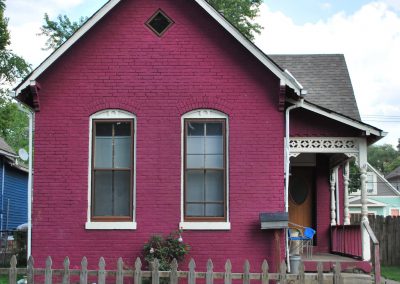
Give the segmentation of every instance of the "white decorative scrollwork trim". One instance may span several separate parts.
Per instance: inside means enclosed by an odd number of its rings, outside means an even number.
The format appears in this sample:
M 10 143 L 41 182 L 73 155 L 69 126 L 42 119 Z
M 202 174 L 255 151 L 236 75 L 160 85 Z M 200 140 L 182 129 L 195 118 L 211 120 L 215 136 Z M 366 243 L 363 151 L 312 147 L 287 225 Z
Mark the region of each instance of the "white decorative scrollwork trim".
M 357 138 L 341 138 L 333 137 L 297 138 L 292 137 L 289 142 L 290 152 L 293 153 L 353 153 L 355 154 L 359 152 L 359 142 Z

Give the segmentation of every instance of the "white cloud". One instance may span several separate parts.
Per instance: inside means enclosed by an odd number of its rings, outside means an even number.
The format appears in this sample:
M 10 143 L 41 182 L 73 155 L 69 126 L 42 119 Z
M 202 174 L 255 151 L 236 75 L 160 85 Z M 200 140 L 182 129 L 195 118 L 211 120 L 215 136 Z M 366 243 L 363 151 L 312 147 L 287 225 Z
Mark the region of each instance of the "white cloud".
M 325 10 L 329 10 L 332 6 L 332 4 L 328 2 L 323 2 L 325 3 L 321 3 L 320 6 L 321 8 Z
M 360 111 L 362 116 L 376 114 L 388 116 L 395 116 L 400 114 L 400 80 L 398 80 L 398 68 L 400 64 L 400 17 L 384 2 L 373 2 L 364 6 L 354 13 L 349 15 L 342 12 L 335 15 L 326 20 L 301 25 L 297 25 L 288 17 L 282 13 L 270 11 L 266 3 L 261 6 L 260 22 L 264 27 L 262 34 L 256 38 L 256 44 L 267 53 L 343 53 L 346 58 Z M 367 121 L 391 133 L 382 142 L 397 144 L 397 139 L 400 135 L 400 123 L 383 124 L 379 122 Z

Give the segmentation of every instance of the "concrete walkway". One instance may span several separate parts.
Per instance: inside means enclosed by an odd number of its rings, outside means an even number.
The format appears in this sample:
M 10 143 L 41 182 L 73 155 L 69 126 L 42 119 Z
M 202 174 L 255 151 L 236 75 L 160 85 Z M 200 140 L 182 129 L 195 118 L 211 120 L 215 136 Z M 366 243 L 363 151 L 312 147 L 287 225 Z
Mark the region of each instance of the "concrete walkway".
M 382 277 L 382 284 L 400 284 L 400 282 L 392 280 L 386 279 Z

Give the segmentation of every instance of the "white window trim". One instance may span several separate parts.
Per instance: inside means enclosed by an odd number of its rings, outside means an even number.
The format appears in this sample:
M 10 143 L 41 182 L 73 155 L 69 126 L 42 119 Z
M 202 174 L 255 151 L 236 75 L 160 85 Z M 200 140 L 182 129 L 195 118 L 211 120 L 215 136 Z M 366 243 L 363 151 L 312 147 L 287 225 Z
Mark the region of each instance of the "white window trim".
M 221 112 L 215 110 L 207 109 L 198 109 L 189 112 L 181 116 L 181 220 L 179 224 L 180 229 L 187 230 L 230 230 L 231 228 L 229 212 L 229 120 L 227 115 Z M 226 218 L 227 218 L 225 222 L 192 222 L 185 222 L 184 219 L 184 161 L 185 158 L 184 153 L 184 141 L 185 137 L 184 124 L 185 119 L 225 119 L 226 121 L 226 166 Z
M 377 175 L 375 173 L 371 172 L 367 172 L 367 183 L 368 181 L 368 176 L 372 176 L 373 188 L 372 192 L 368 192 L 368 187 L 367 190 L 367 195 L 377 195 Z
M 89 145 L 88 168 L 88 200 L 87 221 L 85 225 L 85 229 L 116 230 L 120 229 L 123 230 L 134 230 L 137 228 L 135 211 L 136 211 L 136 131 L 136 127 L 137 123 L 136 116 L 128 112 L 122 110 L 114 109 L 106 109 L 98 112 L 90 116 L 89 127 Z M 91 193 L 92 189 L 91 186 L 92 180 L 91 182 L 92 152 L 92 130 L 93 120 L 100 120 L 102 119 L 133 119 L 133 126 L 134 130 L 133 137 L 133 152 L 133 187 L 132 206 L 133 210 L 132 215 L 133 218 L 132 221 L 124 222 L 117 221 L 115 222 L 97 222 L 91 221 Z

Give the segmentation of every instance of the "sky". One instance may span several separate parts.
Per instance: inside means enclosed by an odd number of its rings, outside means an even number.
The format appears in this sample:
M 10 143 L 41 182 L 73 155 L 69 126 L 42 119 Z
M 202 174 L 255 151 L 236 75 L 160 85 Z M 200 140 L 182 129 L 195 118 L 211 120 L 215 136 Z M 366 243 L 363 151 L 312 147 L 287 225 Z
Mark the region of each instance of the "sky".
M 388 143 L 396 146 L 400 135 L 400 80 L 399 76 L 400 56 L 400 0 L 382 0 L 378 1 L 356 0 L 334 0 L 265 0 L 260 9 L 260 14 L 257 20 L 264 28 L 260 35 L 256 35 L 255 44 L 267 54 L 294 54 L 298 53 L 311 54 L 340 53 L 345 55 L 362 120 L 389 133 L 379 144 Z M 7 7 L 6 14 L 9 19 L 9 28 L 11 32 L 12 49 L 35 67 L 49 55 L 49 51 L 42 51 L 46 39 L 37 35 L 43 22 L 43 16 L 46 11 L 53 19 L 59 14 L 67 14 L 70 18 L 75 20 L 82 16 L 90 16 L 106 2 L 105 0 L 6 0 Z

